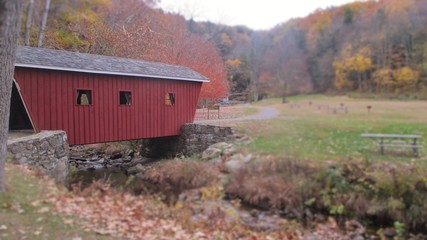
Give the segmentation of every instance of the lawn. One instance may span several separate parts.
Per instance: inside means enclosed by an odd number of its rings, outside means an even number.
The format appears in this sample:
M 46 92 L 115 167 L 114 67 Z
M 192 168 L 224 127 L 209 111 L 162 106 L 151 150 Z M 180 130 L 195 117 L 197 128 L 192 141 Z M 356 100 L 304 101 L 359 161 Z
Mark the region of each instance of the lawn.
M 259 112 L 260 107 L 267 106 L 279 109 L 279 117 L 269 120 L 221 122 L 217 124 L 233 126 L 251 136 L 255 141 L 242 148 L 243 152 L 274 156 L 262 158 L 266 160 L 260 168 L 257 160 L 240 174 L 230 175 L 225 189 L 240 200 L 255 204 L 252 199 L 259 199 L 263 202 L 278 203 L 274 208 L 287 205 L 289 201 L 296 204 L 294 209 L 302 211 L 308 207 L 314 212 L 329 210 L 331 216 L 339 215 L 346 220 L 359 216 L 369 225 L 368 219 L 364 219 L 368 208 L 373 216 L 382 216 L 383 211 L 388 213 L 386 224 L 405 222 L 410 230 L 425 229 L 425 210 L 425 172 L 427 165 L 426 149 L 427 143 L 424 138 L 422 156 L 416 159 L 409 148 L 399 153 L 388 151 L 385 156 L 380 155 L 372 140 L 360 138 L 360 133 L 387 133 L 418 134 L 427 137 L 427 102 L 417 101 L 388 101 L 353 99 L 345 97 L 329 97 L 316 95 L 289 98 L 287 103 L 282 104 L 280 99 L 271 99 L 257 103 L 252 106 L 234 107 L 238 115 L 249 115 Z M 237 236 L 244 232 L 262 236 L 269 233 L 253 233 L 238 221 L 230 222 L 227 214 L 219 210 L 214 215 L 210 210 L 204 213 L 196 208 L 211 209 L 213 200 L 219 200 L 218 206 L 222 205 L 223 186 L 211 185 L 196 194 L 207 201 L 195 204 L 191 197 L 173 206 L 163 204 L 157 196 L 135 196 L 96 184 L 85 191 L 66 193 L 51 182 L 28 173 L 26 168 L 6 163 L 7 191 L 0 194 L 0 239 L 118 239 L 135 234 L 155 234 L 176 239 L 200 239 L 199 235 L 202 229 L 211 236 Z M 209 163 L 182 161 L 179 166 L 174 165 L 159 167 L 165 173 L 152 172 L 153 178 L 171 182 L 195 184 L 195 179 L 203 182 L 211 171 Z M 422 167 L 399 164 L 368 164 L 364 161 L 345 161 L 351 159 L 391 162 L 410 162 L 421 163 Z M 324 164 L 317 164 L 312 161 L 294 161 L 292 160 L 343 161 L 333 169 Z M 213 219 L 215 223 L 200 220 L 189 222 L 195 215 Z M 168 177 L 176 175 L 184 178 L 172 181 Z M 292 159 L 278 165 L 276 159 Z M 355 196 L 363 201 L 349 202 Z M 335 110 L 344 106 L 348 111 Z M 394 165 L 401 167 L 396 174 Z M 413 222 L 420 225 L 409 228 Z M 117 238 L 109 237 L 103 234 L 111 234 Z M 366 106 L 371 106 L 369 113 Z
M 38 178 L 29 172 L 23 167 L 7 163 L 5 168 L 6 178 L 6 192 L 0 193 L 0 239 L 101 239 L 112 239 L 112 238 L 94 233 L 85 231 L 83 226 L 79 225 L 75 219 L 71 218 L 65 219 L 60 217 L 52 211 L 52 206 L 46 202 L 48 195 L 58 191 L 58 188 L 50 181 Z
M 269 99 L 256 104 L 254 106 L 272 106 L 279 110 L 282 117 L 295 117 L 294 121 L 287 118 L 262 121 L 249 121 L 230 124 L 253 137 L 255 141 L 245 149 L 246 151 L 277 156 L 301 159 L 326 160 L 333 160 L 360 159 L 398 161 L 416 161 L 427 165 L 425 150 L 427 146 L 427 141 L 422 139 L 423 149 L 419 158 L 412 156 L 411 149 L 406 149 L 393 151 L 387 150 L 385 156 L 379 155 L 378 147 L 369 139 L 360 138 L 360 133 L 417 134 L 427 138 L 427 101 L 390 101 L 355 99 L 344 97 L 332 97 L 316 95 L 310 96 L 289 97 L 287 103 L 282 104 L 280 99 Z M 370 112 L 367 106 L 371 106 Z
M 199 120 L 218 119 L 226 119 L 243 117 L 255 114 L 258 112 L 258 109 L 254 107 L 250 107 L 248 106 L 242 107 L 238 105 L 236 106 L 221 106 L 220 111 L 216 110 L 210 110 L 209 113 L 209 117 L 208 114 L 208 110 L 205 108 L 201 109 L 197 109 L 195 117 L 195 120 Z M 219 117 L 218 115 L 219 112 Z

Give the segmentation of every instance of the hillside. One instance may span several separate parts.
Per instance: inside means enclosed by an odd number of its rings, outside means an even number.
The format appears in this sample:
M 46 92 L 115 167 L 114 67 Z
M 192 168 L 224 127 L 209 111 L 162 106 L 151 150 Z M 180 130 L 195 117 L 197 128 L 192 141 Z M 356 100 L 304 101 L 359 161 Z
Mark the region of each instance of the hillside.
M 243 26 L 232 27 L 205 22 L 186 21 L 182 16 L 168 14 L 154 8 L 157 1 L 90 0 L 54 0 L 50 7 L 49 14 L 43 47 L 102 54 L 179 64 L 193 68 L 211 79 L 213 84 L 205 84 L 202 94 L 202 98 L 211 98 L 224 97 L 229 93 L 231 97 L 257 99 L 267 94 L 284 95 L 299 93 L 335 91 L 400 95 L 410 93 L 426 97 L 427 73 L 427 31 L 424 27 L 427 22 L 427 2 L 420 0 L 388 0 L 357 2 L 338 7 L 317 11 L 304 18 L 293 19 L 268 31 L 254 31 Z M 43 6 L 35 6 L 31 26 L 29 45 L 36 45 Z M 25 24 L 29 14 L 28 9 L 24 14 L 22 41 L 24 41 Z
M 227 63 L 232 90 L 240 91 L 240 86 L 247 82 L 248 86 L 247 90 L 279 95 L 312 92 L 321 92 L 333 90 L 346 91 L 355 91 L 386 94 L 419 93 L 426 96 L 427 72 L 426 64 L 427 50 L 427 32 L 424 27 L 427 22 L 427 17 L 424 13 L 427 9 L 427 2 L 420 0 L 401 1 L 397 0 L 383 0 L 377 1 L 357 2 L 338 7 L 317 11 L 304 18 L 294 19 L 279 25 L 267 32 L 251 31 L 242 27 L 228 27 L 215 25 L 208 23 L 199 23 L 215 41 Z M 236 70 L 235 62 L 242 63 Z M 190 21 L 190 27 L 195 24 Z

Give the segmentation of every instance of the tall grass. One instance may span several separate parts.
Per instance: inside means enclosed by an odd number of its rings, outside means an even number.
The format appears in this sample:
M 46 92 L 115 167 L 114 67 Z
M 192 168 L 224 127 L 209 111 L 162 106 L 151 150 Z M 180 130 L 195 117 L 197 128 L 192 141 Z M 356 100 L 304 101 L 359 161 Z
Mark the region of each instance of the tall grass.
M 237 197 L 250 204 L 262 208 L 279 210 L 288 217 L 307 218 L 307 210 L 316 213 L 340 216 L 345 219 L 351 219 L 355 218 L 370 224 L 387 225 L 391 226 L 396 222 L 404 223 L 408 230 L 427 233 L 427 169 L 407 164 L 374 163 L 359 161 L 351 161 L 344 163 L 326 165 L 318 162 L 287 160 L 266 160 L 259 163 L 254 163 L 231 177 L 224 189 L 230 198 Z

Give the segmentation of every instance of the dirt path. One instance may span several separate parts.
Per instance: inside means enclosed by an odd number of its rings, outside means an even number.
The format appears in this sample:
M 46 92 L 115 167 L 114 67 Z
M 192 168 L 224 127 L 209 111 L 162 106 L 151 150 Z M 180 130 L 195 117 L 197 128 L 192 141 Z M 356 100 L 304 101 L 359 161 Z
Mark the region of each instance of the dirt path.
M 253 115 L 243 117 L 227 119 L 218 119 L 204 120 L 200 120 L 194 121 L 194 123 L 205 124 L 213 123 L 232 122 L 239 121 L 258 120 L 279 119 L 283 119 L 288 120 L 295 119 L 292 117 L 279 117 L 279 111 L 276 109 L 272 107 L 255 107 L 260 110 L 259 112 Z

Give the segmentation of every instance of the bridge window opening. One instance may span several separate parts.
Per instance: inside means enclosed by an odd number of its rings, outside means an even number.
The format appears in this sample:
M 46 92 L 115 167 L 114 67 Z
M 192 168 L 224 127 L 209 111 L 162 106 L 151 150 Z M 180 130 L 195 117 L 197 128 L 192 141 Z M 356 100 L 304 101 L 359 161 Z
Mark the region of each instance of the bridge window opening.
M 130 91 L 120 91 L 119 93 L 119 97 L 120 105 L 132 105 L 132 95 Z
M 77 92 L 77 105 L 92 105 L 92 90 L 88 90 L 78 89 Z
M 175 94 L 173 93 L 167 93 L 165 97 L 165 102 L 166 106 L 174 106 L 175 104 Z

